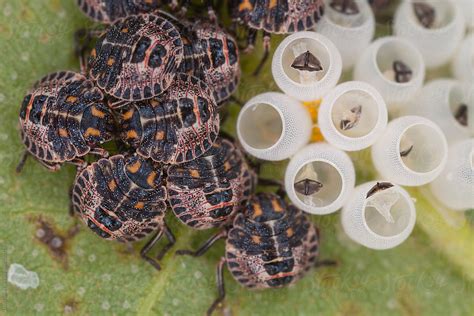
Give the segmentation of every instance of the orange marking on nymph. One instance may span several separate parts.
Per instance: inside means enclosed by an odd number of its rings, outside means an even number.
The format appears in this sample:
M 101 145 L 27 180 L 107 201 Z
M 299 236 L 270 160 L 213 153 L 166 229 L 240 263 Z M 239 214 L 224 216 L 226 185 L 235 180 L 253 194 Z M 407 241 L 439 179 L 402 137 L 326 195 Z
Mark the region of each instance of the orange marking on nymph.
M 153 171 L 151 172 L 150 173 L 147 178 L 147 182 L 150 187 L 154 187 L 155 186 L 155 182 L 154 184 L 157 174 L 155 171 Z
M 253 219 L 254 217 L 254 219 L 263 214 L 263 210 L 262 210 L 260 205 L 259 204 L 255 204 L 254 207 L 254 211 L 252 217 Z
M 272 206 L 274 210 L 274 211 L 278 213 L 283 212 L 283 209 L 278 201 L 274 200 L 272 200 Z
M 129 130 L 128 132 L 127 130 L 126 137 L 127 139 L 138 138 L 138 135 L 136 131 L 134 130 Z
M 122 116 L 122 117 L 124 120 L 128 120 L 132 118 L 134 113 L 134 109 L 130 109 L 129 111 L 125 112 Z
M 93 106 L 91 111 L 92 115 L 96 117 L 103 118 L 105 117 L 105 113 L 99 110 L 94 106 Z
M 286 231 L 288 237 L 292 237 L 294 234 L 294 232 L 292 228 L 288 228 Z
M 138 172 L 141 166 L 141 163 L 138 159 L 136 162 L 131 165 L 127 166 L 127 170 L 131 172 L 131 173 L 135 173 Z
M 68 133 L 66 129 L 62 128 L 59 128 L 59 135 L 62 137 L 68 137 Z
M 269 5 L 269 9 L 271 9 L 277 6 L 277 0 L 270 0 Z
M 225 171 L 229 171 L 231 168 L 231 166 L 229 162 L 228 161 L 224 163 L 224 169 Z
M 100 136 L 100 131 L 97 129 L 90 127 L 86 130 L 86 131 L 84 135 L 85 137 L 94 136 L 98 136 L 96 137 Z
M 74 103 L 76 102 L 78 98 L 75 96 L 71 96 L 73 95 L 69 96 L 68 96 L 66 100 L 66 102 L 70 103 Z
M 109 58 L 107 61 L 107 65 L 110 66 L 111 66 L 115 63 L 115 59 L 113 58 Z
M 194 169 L 190 170 L 190 173 L 193 178 L 199 178 L 200 176 L 199 171 Z
M 157 132 L 156 135 L 155 139 L 158 140 L 163 140 L 165 135 L 164 131 L 159 131 L 161 132 Z
M 32 95 L 30 95 L 30 100 L 26 108 L 27 110 L 26 116 L 25 119 L 28 120 L 29 120 L 29 115 L 32 108 L 33 103 L 34 99 L 34 96 Z M 45 106 L 44 108 L 46 108 Z
M 144 203 L 142 202 L 138 202 L 135 204 L 135 208 L 139 209 L 143 209 L 144 207 Z
M 116 187 L 117 189 L 117 184 L 113 178 L 108 184 L 108 186 L 111 191 L 115 191 Z
M 239 6 L 238 10 L 240 11 L 247 10 L 251 11 L 253 9 L 253 5 L 251 4 L 249 0 L 243 0 L 241 4 L 239 4 Z
M 262 241 L 261 240 L 260 236 L 253 235 L 252 237 L 252 241 L 256 244 L 258 244 Z

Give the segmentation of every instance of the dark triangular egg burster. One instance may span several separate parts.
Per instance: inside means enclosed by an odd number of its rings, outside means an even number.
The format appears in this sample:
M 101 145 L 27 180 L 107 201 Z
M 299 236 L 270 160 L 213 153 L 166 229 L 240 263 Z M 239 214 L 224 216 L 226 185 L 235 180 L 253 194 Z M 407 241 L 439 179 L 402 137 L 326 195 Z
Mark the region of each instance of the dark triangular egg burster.
M 355 15 L 359 13 L 359 8 L 357 4 L 354 0 L 332 0 L 329 5 L 333 9 L 338 12 L 342 14 L 349 15 Z
M 309 179 L 304 179 L 300 181 L 299 181 L 294 184 L 295 191 L 306 196 L 312 195 L 320 191 L 320 190 L 323 186 L 323 184 L 317 181 Z
M 430 4 L 422 2 L 414 2 L 413 4 L 413 8 L 416 16 L 421 25 L 426 28 L 431 28 L 433 25 L 435 20 L 436 14 L 436 12 L 434 8 Z
M 408 82 L 412 79 L 413 73 L 410 67 L 401 61 L 398 61 L 398 60 L 393 62 L 393 70 L 395 73 L 395 81 L 398 83 L 404 83 Z
M 296 57 L 291 66 L 293 68 L 298 70 L 303 71 L 315 72 L 323 70 L 323 68 L 319 59 L 310 52 L 306 50 L 306 52 Z

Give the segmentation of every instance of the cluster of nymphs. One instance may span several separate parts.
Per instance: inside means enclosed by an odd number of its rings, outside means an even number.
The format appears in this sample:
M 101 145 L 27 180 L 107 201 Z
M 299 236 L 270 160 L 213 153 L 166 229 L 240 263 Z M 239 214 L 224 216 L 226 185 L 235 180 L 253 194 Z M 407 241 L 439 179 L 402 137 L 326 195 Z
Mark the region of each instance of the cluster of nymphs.
M 342 208 L 341 219 L 343 230 L 353 241 L 373 249 L 390 249 L 402 243 L 411 233 L 415 224 L 416 212 L 414 201 L 402 186 L 414 187 L 430 184 L 424 192 L 433 196 L 433 203 L 455 210 L 474 208 L 474 73 L 473 28 L 473 17 L 463 16 L 472 12 L 469 1 L 407 0 L 400 3 L 393 20 L 393 36 L 382 37 L 372 41 L 375 29 L 374 14 L 366 0 L 325 0 L 325 14 L 314 31 L 297 32 L 285 38 L 276 50 L 272 62 L 272 71 L 275 82 L 285 94 L 274 92 L 261 94 L 248 101 L 241 111 L 237 123 L 237 135 L 244 149 L 250 154 L 261 159 L 272 161 L 290 159 L 285 176 L 285 189 L 292 202 L 307 213 L 322 215 L 332 213 Z M 374 167 L 378 173 L 378 180 L 355 186 L 356 178 L 353 163 L 347 152 L 356 152 L 370 147 Z M 451 63 L 453 78 L 438 78 L 424 84 L 425 70 Z M 353 67 L 353 81 L 339 83 L 343 71 L 349 72 Z
M 213 310 L 224 297 L 222 273 L 225 262 L 237 281 L 248 288 L 277 288 L 293 283 L 313 267 L 334 263 L 319 260 L 319 232 L 302 211 L 284 200 L 284 194 L 256 193 L 257 176 L 243 153 L 231 138 L 220 133 L 220 112 L 237 87 L 240 77 L 238 44 L 232 35 L 218 24 L 210 2 L 208 19 L 187 19 L 186 9 L 173 1 L 146 1 L 78 0 L 79 7 L 91 18 L 101 23 L 101 31 L 78 31 L 76 50 L 81 60 L 81 72 L 65 71 L 52 73 L 39 80 L 24 98 L 20 112 L 21 138 L 27 150 L 17 169 L 22 170 L 26 157 L 31 156 L 51 171 L 57 171 L 65 162 L 77 165 L 77 173 L 71 192 L 71 212 L 83 220 L 89 228 L 102 238 L 124 242 L 132 242 L 152 236 L 141 250 L 141 256 L 159 270 L 159 261 L 175 242 L 175 238 L 163 219 L 169 207 L 179 220 L 190 228 L 199 229 L 222 228 L 219 232 L 196 252 L 182 250 L 178 254 L 201 255 L 217 240 L 226 238 L 226 251 L 218 266 L 219 296 L 209 310 Z M 293 33 L 310 29 L 322 18 L 323 2 L 319 0 L 278 2 L 254 2 L 246 0 L 229 2 L 234 21 L 249 29 L 247 41 L 249 50 L 254 44 L 258 30 L 264 30 L 264 45 L 268 52 L 270 33 Z M 263 126 L 267 121 L 278 122 L 265 107 L 264 112 L 252 114 L 257 126 Z M 149 252 L 164 235 L 169 242 L 155 258 Z M 304 70 L 308 63 L 313 67 L 313 54 L 299 58 L 297 63 Z M 293 114 L 299 103 L 290 100 L 283 111 Z M 169 5 L 178 9 L 179 18 L 161 9 Z M 300 114 L 302 127 L 307 118 L 305 109 Z M 305 135 L 299 133 L 297 139 L 305 142 Z M 261 184 L 276 184 L 268 179 Z M 88 49 L 94 40 L 94 48 Z M 267 132 L 272 135 L 273 126 Z

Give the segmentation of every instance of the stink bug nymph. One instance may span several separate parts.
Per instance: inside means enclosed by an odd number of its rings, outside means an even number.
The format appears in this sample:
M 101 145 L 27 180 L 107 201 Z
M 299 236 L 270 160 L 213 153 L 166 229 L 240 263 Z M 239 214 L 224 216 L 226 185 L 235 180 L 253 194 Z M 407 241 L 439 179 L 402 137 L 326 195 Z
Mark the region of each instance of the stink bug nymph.
M 176 75 L 176 71 L 183 58 L 183 43 L 179 32 L 175 25 L 162 16 L 151 14 L 140 14 L 121 19 L 112 24 L 106 32 L 100 36 L 95 47 L 91 53 L 89 62 L 91 76 L 98 86 L 108 94 L 120 100 L 133 101 L 148 99 L 161 94 L 171 85 Z
M 196 46 L 201 55 L 200 62 L 202 69 L 204 78 L 214 92 L 214 96 L 218 104 L 222 104 L 226 100 L 235 92 L 239 83 L 241 74 L 239 58 L 239 51 L 237 42 L 232 36 L 222 28 L 213 23 L 200 21 L 194 24 L 193 29 L 196 35 Z
M 226 238 L 225 256 L 222 257 L 217 267 L 217 282 L 219 294 L 217 298 L 208 310 L 209 315 L 225 298 L 223 267 L 225 263 L 233 277 L 242 285 L 251 289 L 280 288 L 294 283 L 313 267 L 324 265 L 333 265 L 334 261 L 318 261 L 319 251 L 319 234 L 317 228 L 312 224 L 304 213 L 295 207 L 286 203 L 283 199 L 274 194 L 260 193 L 252 198 L 243 211 L 236 216 L 231 228 L 225 229 L 209 239 L 200 249 L 195 252 L 184 250 L 178 251 L 177 254 L 185 254 L 195 256 L 201 256 L 219 239 Z
M 161 165 L 150 160 L 146 160 L 136 154 L 126 157 L 122 155 L 116 155 L 109 158 L 105 158 L 93 163 L 78 173 L 75 180 L 72 191 L 72 211 L 80 217 L 89 228 L 102 238 L 122 242 L 134 242 L 155 233 L 141 251 L 141 256 L 156 268 L 160 269 L 159 263 L 154 259 L 148 256 L 148 253 L 163 234 L 168 238 L 169 244 L 162 249 L 157 257 L 158 261 L 174 243 L 176 239 L 166 225 L 164 217 L 167 206 L 166 202 L 167 196 Z
M 24 156 L 17 168 L 18 173 L 21 170 L 29 153 L 46 167 L 53 171 L 58 170 L 63 162 L 69 162 L 83 167 L 85 163 L 82 157 L 89 153 L 97 154 L 101 156 L 107 156 L 107 152 L 98 146 L 112 138 L 113 121 L 111 113 L 105 103 L 103 93 L 81 74 L 68 71 L 49 74 L 36 83 L 34 87 L 25 97 L 22 104 L 19 117 L 21 137 L 26 149 Z
M 167 171 L 167 186 L 170 205 L 177 218 L 185 224 L 194 229 L 206 229 L 228 225 L 235 215 L 248 201 L 255 187 L 255 175 L 247 163 L 243 154 L 238 147 L 228 140 L 219 137 L 211 148 L 202 156 L 189 162 L 178 165 L 170 166 Z
M 146 158 L 150 158 L 155 161 L 170 164 L 177 164 L 193 160 L 199 157 L 211 148 L 219 133 L 219 116 L 217 112 L 217 106 L 211 90 L 206 83 L 192 76 L 184 74 L 179 74 L 170 88 L 161 97 L 133 103 L 122 112 L 119 125 L 122 129 L 121 134 L 121 139 L 137 150 L 138 154 Z

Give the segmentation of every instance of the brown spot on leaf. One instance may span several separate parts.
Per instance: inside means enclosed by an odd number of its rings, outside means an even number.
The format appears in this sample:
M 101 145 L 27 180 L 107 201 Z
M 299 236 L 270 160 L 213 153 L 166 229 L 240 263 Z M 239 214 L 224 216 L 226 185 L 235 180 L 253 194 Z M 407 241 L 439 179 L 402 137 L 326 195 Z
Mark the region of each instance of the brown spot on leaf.
M 51 38 L 49 34 L 45 33 L 44 33 L 40 35 L 38 39 L 40 43 L 45 44 L 47 44 L 49 42 Z
M 64 314 L 73 314 L 77 312 L 79 308 L 79 302 L 73 298 L 71 298 L 67 300 L 66 301 L 63 305 L 63 310 Z
M 61 264 L 64 269 L 68 269 L 68 256 L 69 242 L 79 231 L 79 225 L 76 223 L 66 231 L 61 231 L 54 225 L 52 221 L 42 216 L 38 216 L 34 217 L 30 217 L 29 221 L 35 224 L 34 239 L 47 248 L 52 258 Z

